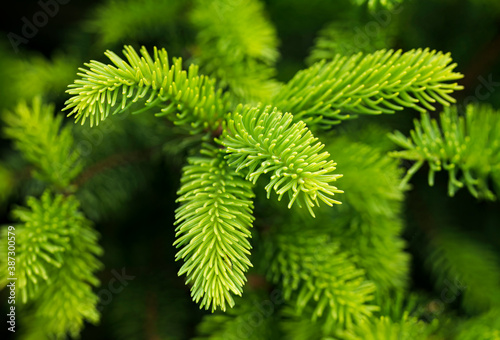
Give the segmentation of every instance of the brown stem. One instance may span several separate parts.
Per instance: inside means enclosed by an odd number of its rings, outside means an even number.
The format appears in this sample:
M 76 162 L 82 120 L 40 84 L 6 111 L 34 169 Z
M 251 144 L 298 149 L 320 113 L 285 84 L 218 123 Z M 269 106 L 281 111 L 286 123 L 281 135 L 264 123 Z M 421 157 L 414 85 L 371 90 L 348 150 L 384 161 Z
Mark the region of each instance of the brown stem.
M 105 171 L 113 168 L 131 163 L 140 161 L 149 160 L 158 150 L 160 146 L 156 146 L 143 150 L 138 150 L 130 152 L 114 154 L 97 162 L 90 166 L 81 173 L 79 177 L 74 180 L 73 184 L 79 187 L 96 175 Z

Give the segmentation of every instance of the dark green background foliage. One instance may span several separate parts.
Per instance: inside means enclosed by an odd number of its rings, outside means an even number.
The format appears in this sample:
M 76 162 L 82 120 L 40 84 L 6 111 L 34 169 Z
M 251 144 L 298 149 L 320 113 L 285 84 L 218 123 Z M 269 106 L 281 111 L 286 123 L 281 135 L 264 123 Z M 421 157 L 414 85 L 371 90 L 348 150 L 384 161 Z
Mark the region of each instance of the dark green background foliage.
M 339 339 L 500 339 L 500 2 L 496 0 L 178 0 L 68 1 L 15 1 L 3 10 L 0 49 L 0 225 L 0 308 L 3 333 L 6 329 L 7 298 L 6 225 L 17 226 L 17 332 L 1 338 L 44 339 Z

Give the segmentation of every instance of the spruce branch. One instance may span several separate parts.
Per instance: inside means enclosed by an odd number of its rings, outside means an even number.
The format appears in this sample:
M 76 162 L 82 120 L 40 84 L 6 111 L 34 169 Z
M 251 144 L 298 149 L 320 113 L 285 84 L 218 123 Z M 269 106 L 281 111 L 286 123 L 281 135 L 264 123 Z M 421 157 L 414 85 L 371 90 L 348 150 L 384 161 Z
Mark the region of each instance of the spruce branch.
M 74 140 L 69 126 L 63 127 L 63 116 L 59 115 L 54 116 L 54 105 L 44 105 L 39 97 L 35 97 L 30 107 L 24 102 L 18 104 L 14 111 L 6 113 L 3 117 L 5 124 L 3 131 L 6 136 L 14 141 L 15 147 L 21 151 L 24 157 L 36 167 L 34 176 L 59 188 L 66 188 L 70 183 L 80 172 L 83 165 L 78 154 L 74 149 Z
M 488 311 L 492 308 L 500 308 L 500 259 L 496 251 L 478 240 L 471 235 L 445 226 L 434 231 L 429 248 L 426 263 L 435 279 L 435 286 L 440 290 L 442 286 L 449 288 L 448 298 L 461 296 L 462 307 L 471 314 L 475 314 Z
M 111 114 L 121 113 L 128 109 L 133 104 L 141 100 L 145 107 L 133 113 L 138 113 L 151 108 L 161 107 L 161 111 L 156 116 L 166 116 L 176 124 L 184 126 L 192 133 L 217 130 L 229 105 L 228 96 L 222 94 L 221 90 L 215 90 L 214 80 L 202 75 L 198 75 L 198 66 L 191 65 L 186 73 L 182 68 L 182 60 L 176 57 L 170 67 L 167 52 L 163 49 L 159 50 L 155 48 L 152 58 L 144 46 L 140 49 L 141 56 L 130 46 L 124 46 L 125 61 L 110 50 L 104 54 L 112 61 L 113 65 L 94 61 L 85 64 L 89 69 L 80 68 L 78 75 L 82 78 L 75 81 L 67 92 L 73 96 L 66 101 L 66 106 L 63 110 L 71 110 L 68 116 L 75 115 L 76 122 L 90 120 L 90 125 L 98 124 Z
M 496 308 L 489 311 L 489 312 L 478 315 L 472 318 L 461 320 L 458 326 L 455 330 L 456 334 L 454 339 L 459 340 L 496 340 L 500 339 L 500 308 Z
M 191 14 L 191 21 L 199 28 L 198 39 L 205 43 L 212 42 L 217 44 L 217 49 L 221 52 L 230 53 L 232 58 L 241 60 L 247 57 L 260 60 L 271 66 L 277 60 L 279 53 L 277 49 L 278 41 L 277 35 L 275 29 L 265 16 L 264 9 L 264 4 L 258 0 L 217 0 L 208 2 L 200 0 L 195 2 L 196 5 Z
M 393 9 L 396 5 L 400 5 L 404 0 L 351 0 L 352 3 L 356 5 L 361 6 L 366 4 L 370 11 L 375 11 L 382 8 Z
M 396 318 L 385 315 L 378 316 L 377 312 L 370 318 L 365 319 L 353 328 L 347 329 L 343 329 L 338 327 L 331 329 L 318 327 L 318 323 L 314 322 L 290 307 L 284 309 L 281 324 L 286 333 L 285 338 L 295 340 L 323 339 L 350 340 L 362 340 L 366 339 L 375 340 L 398 340 L 435 339 L 429 336 L 435 332 L 439 325 L 436 319 L 431 323 L 427 323 L 420 319 L 416 316 L 412 315 L 405 309 L 398 314 Z M 394 300 L 388 299 L 386 293 L 383 296 L 384 302 L 393 309 Z M 400 293 L 400 297 L 404 296 Z
M 375 290 L 375 285 L 366 279 L 364 270 L 357 268 L 354 264 L 352 256 L 341 250 L 339 244 L 326 235 L 307 233 L 301 232 L 290 232 L 278 234 L 266 240 L 264 246 L 268 267 L 267 277 L 274 283 L 279 283 L 283 290 L 283 295 L 286 300 L 292 301 L 300 315 L 306 309 L 306 305 L 311 307 L 313 321 L 323 316 L 325 329 L 332 330 L 339 326 L 349 329 L 355 324 L 371 317 L 373 312 L 379 308 L 371 304 Z
M 328 141 L 327 151 L 336 155 L 336 159 L 339 163 L 339 169 L 344 175 L 342 181 L 345 192 L 343 196 L 343 204 L 330 211 L 323 224 L 331 228 L 333 235 L 342 240 L 341 247 L 355 256 L 357 266 L 364 269 L 368 278 L 376 284 L 379 289 L 386 291 L 393 288 L 404 288 L 408 280 L 409 254 L 404 251 L 406 243 L 401 236 L 404 229 L 401 213 L 405 189 L 399 186 L 403 171 L 399 166 L 399 162 L 382 151 L 375 147 L 358 142 L 357 138 L 347 135 L 334 138 Z M 386 134 L 380 134 L 379 138 L 383 138 Z M 364 130 L 359 133 L 364 134 Z
M 205 315 L 200 323 L 197 327 L 198 336 L 194 337 L 193 340 L 234 340 L 238 339 L 255 340 L 270 340 L 279 338 L 279 334 L 275 324 L 277 320 L 276 313 L 273 312 L 277 306 L 272 305 L 270 309 L 267 303 L 264 308 L 269 308 L 270 312 L 266 311 L 265 317 L 262 322 L 256 323 L 253 321 L 256 311 L 255 306 L 263 305 L 263 301 L 271 303 L 265 295 L 249 291 L 242 297 L 237 299 L 236 306 L 225 313 L 217 313 Z
M 415 161 L 414 165 L 409 169 L 401 184 L 403 187 L 417 171 L 427 162 L 430 168 L 428 177 L 429 185 L 433 186 L 435 172 L 445 170 L 449 172 L 448 193 L 451 197 L 465 185 L 474 197 L 492 200 L 496 198 L 494 193 L 489 189 L 488 180 L 491 176 L 500 189 L 500 113 L 485 105 L 468 105 L 466 111 L 465 117 L 460 116 L 456 107 L 446 108 L 440 115 L 439 123 L 427 114 L 423 114 L 420 120 L 414 120 L 415 129 L 410 132 L 409 138 L 397 131 L 389 135 L 393 142 L 406 150 L 390 153 L 394 157 Z
M 12 72 L 23 75 L 23 78 L 15 77 L 15 81 L 10 85 L 20 94 L 21 98 L 31 99 L 36 96 L 40 96 L 53 98 L 63 92 L 66 87 L 72 80 L 74 76 L 74 71 L 78 64 L 77 59 L 73 56 L 68 54 L 56 53 L 49 59 L 41 55 L 34 54 L 25 59 L 18 58 L 12 67 L 8 72 Z
M 362 322 L 356 330 L 352 332 L 339 332 L 339 338 L 343 340 L 377 340 L 381 339 L 396 340 L 430 339 L 431 334 L 436 331 L 438 324 L 436 321 L 431 324 L 428 324 L 423 321 L 416 318 L 405 315 L 401 321 L 396 322 L 387 317 L 382 316 L 373 320 Z
M 379 50 L 392 46 L 394 38 L 391 26 L 387 26 L 381 27 L 376 36 L 371 37 L 371 39 L 367 39 L 362 45 L 359 41 L 360 33 L 355 28 L 366 24 L 359 18 L 350 16 L 343 20 L 336 20 L 329 23 L 322 29 L 319 32 L 315 40 L 315 44 L 306 60 L 307 64 L 311 65 L 324 59 L 329 60 L 333 60 L 337 55 L 350 56 L 360 52 L 367 53 L 373 53 Z
M 181 20 L 181 14 L 186 2 L 179 0 L 128 0 L 116 1 L 110 0 L 99 4 L 90 20 L 85 25 L 88 31 L 97 33 L 101 45 L 106 46 L 123 42 L 129 40 L 139 41 L 146 36 L 151 38 L 151 35 L 156 34 L 163 36 L 167 33 L 171 33 L 175 39 L 175 35 L 172 32 Z
M 194 58 L 204 71 L 218 80 L 218 84 L 223 88 L 227 87 L 240 101 L 248 103 L 250 102 L 269 101 L 271 94 L 278 89 L 278 82 L 272 79 L 275 73 L 274 66 L 279 55 L 277 48 L 278 42 L 276 31 L 265 15 L 264 4 L 259 0 L 225 0 L 205 1 L 195 1 L 195 5 L 190 15 L 192 24 L 198 29 L 196 40 L 197 48 L 194 52 Z
M 32 317 L 44 324 L 43 332 L 46 337 L 64 339 L 68 333 L 73 337 L 77 337 L 85 322 L 98 323 L 99 315 L 96 309 L 98 298 L 92 291 L 92 286 L 97 286 L 99 282 L 93 273 L 102 266 L 97 257 L 103 253 L 97 242 L 98 234 L 79 210 L 79 203 L 74 196 L 52 195 L 49 191 L 45 191 L 40 199 L 29 197 L 27 201 L 28 207 L 17 207 L 12 214 L 20 223 L 15 226 L 16 242 L 16 260 L 17 290 L 22 305 L 32 312 Z M 4 227 L 0 248 L 2 260 L 7 259 L 7 229 Z M 1 270 L 0 285 L 5 286 L 7 279 L 7 270 Z M 1 262 L 1 267 L 6 267 L 5 262 Z
M 308 123 L 327 127 L 350 117 L 350 114 L 390 114 L 408 107 L 422 112 L 435 109 L 434 105 L 439 104 L 447 106 L 456 100 L 449 95 L 454 91 L 462 89 L 462 86 L 449 82 L 462 78 L 461 74 L 453 72 L 456 64 L 451 64 L 450 55 L 439 52 L 419 49 L 406 52 L 381 50 L 371 54 L 360 53 L 351 57 L 336 55 L 331 62 L 321 61 L 304 70 L 298 72 L 273 98 L 273 105 L 285 112 L 292 112 L 296 120 L 303 120 Z
M 236 173 L 244 170 L 246 179 L 255 183 L 261 175 L 271 173 L 270 181 L 265 188 L 268 194 L 268 199 L 273 189 L 278 195 L 278 201 L 288 192 L 289 201 L 289 209 L 295 201 L 301 207 L 306 206 L 312 216 L 315 216 L 312 208 L 319 205 L 319 199 L 330 206 L 335 203 L 341 203 L 331 198 L 334 194 L 343 192 L 330 184 L 343 175 L 333 174 L 336 164 L 331 160 L 327 160 L 330 156 L 328 152 L 320 152 L 325 146 L 315 138 L 303 122 L 292 123 L 293 117 L 289 112 L 284 114 L 269 106 L 264 109 L 239 106 L 228 118 L 227 127 L 224 131 L 219 142 L 226 148 L 228 164 L 236 169 Z
M 176 240 L 174 245 L 181 248 L 176 256 L 176 260 L 184 259 L 184 263 L 178 275 L 187 274 L 186 283 L 192 283 L 191 293 L 193 300 L 200 303 L 200 308 L 226 310 L 226 306 L 233 307 L 234 303 L 232 294 L 241 296 L 243 286 L 246 280 L 245 273 L 251 265 L 249 258 L 251 246 L 248 240 L 251 236 L 250 230 L 253 220 L 252 185 L 233 170 L 227 166 L 220 151 L 216 148 L 206 144 L 198 157 L 188 158 L 189 165 L 184 167 L 178 201 L 182 204 L 176 211 Z
M 311 320 L 310 316 L 311 312 L 306 315 L 306 313 L 298 312 L 297 309 L 290 305 L 286 305 L 280 312 L 280 327 L 283 331 L 284 335 L 282 338 L 292 340 L 302 340 L 319 339 L 324 340 L 329 339 L 330 334 L 329 330 L 324 329 L 324 327 L 320 327 L 319 323 Z
M 386 291 L 378 290 L 375 299 L 376 303 L 380 308 L 379 315 L 388 317 L 393 321 L 398 322 L 404 320 L 407 316 L 421 318 L 424 311 L 423 307 L 427 301 L 424 297 L 412 291 L 408 291 L 407 289 L 397 289 Z

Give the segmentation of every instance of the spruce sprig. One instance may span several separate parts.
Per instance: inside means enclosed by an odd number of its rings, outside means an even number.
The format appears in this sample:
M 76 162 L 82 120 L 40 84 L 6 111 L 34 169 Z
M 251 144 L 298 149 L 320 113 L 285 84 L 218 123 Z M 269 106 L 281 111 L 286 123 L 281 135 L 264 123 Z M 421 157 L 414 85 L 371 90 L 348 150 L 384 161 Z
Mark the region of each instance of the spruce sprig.
M 451 197 L 465 185 L 474 197 L 493 200 L 497 197 L 491 190 L 488 183 L 490 176 L 500 189 L 500 113 L 486 105 L 468 105 L 465 116 L 460 115 L 456 107 L 447 108 L 440 114 L 439 121 L 430 118 L 429 114 L 423 114 L 420 120 L 414 120 L 414 128 L 410 133 L 410 138 L 397 131 L 389 135 L 394 142 L 406 150 L 392 152 L 391 155 L 398 158 L 416 161 L 408 171 L 401 184 L 403 187 L 410 179 L 425 163 L 429 164 L 428 182 L 431 187 L 434 183 L 435 173 L 444 169 L 449 172 L 448 193 Z
M 333 173 L 336 163 L 328 159 L 331 155 L 327 152 L 321 152 L 324 146 L 310 131 L 302 121 L 293 124 L 293 116 L 288 113 L 284 114 L 269 106 L 263 109 L 240 106 L 229 116 L 227 126 L 219 142 L 226 148 L 228 164 L 236 169 L 236 172 L 244 171 L 246 179 L 254 183 L 264 174 L 271 173 L 270 181 L 265 188 L 268 194 L 268 199 L 273 189 L 278 195 L 278 201 L 287 193 L 289 198 L 289 208 L 296 202 L 301 207 L 306 206 L 312 216 L 315 216 L 312 208 L 319 205 L 320 200 L 329 205 L 341 203 L 331 197 L 335 194 L 343 192 L 330 184 L 343 175 Z
M 283 290 L 284 299 L 291 301 L 299 313 L 309 310 L 313 321 L 323 318 L 324 326 L 330 330 L 340 327 L 351 328 L 355 324 L 370 318 L 373 312 L 378 308 L 371 303 L 376 286 L 366 278 L 364 270 L 355 266 L 352 256 L 340 249 L 340 244 L 327 235 L 313 234 L 307 232 L 295 232 L 281 233 L 267 240 L 264 245 L 269 266 L 267 276 L 273 283 L 279 283 Z
M 339 123 L 341 120 L 349 118 L 351 114 L 390 114 L 408 107 L 422 112 L 435 109 L 434 105 L 439 104 L 447 106 L 456 100 L 448 94 L 464 88 L 456 83 L 449 83 L 463 77 L 460 73 L 452 72 L 456 65 L 451 63 L 450 55 L 439 52 L 419 49 L 407 52 L 388 50 L 382 50 L 369 54 L 360 53 L 349 57 L 338 54 L 330 61 L 323 60 L 304 70 L 298 72 L 273 98 L 273 105 L 285 112 L 292 112 L 296 120 L 303 120 L 311 124 L 319 124 L 324 127 Z
M 278 88 L 278 82 L 273 79 L 275 72 L 274 66 L 279 56 L 277 31 L 266 16 L 263 4 L 258 0 L 222 0 L 206 1 L 195 1 L 191 15 L 191 21 L 198 31 L 196 39 L 198 48 L 194 52 L 194 57 L 197 63 L 201 66 L 203 71 L 216 78 L 220 87 L 228 89 L 238 100 L 246 103 L 255 102 L 268 102 L 271 96 Z
M 54 195 L 46 190 L 40 198 L 28 197 L 27 207 L 18 207 L 13 210 L 13 216 L 20 222 L 15 225 L 16 243 L 16 260 L 17 290 L 21 307 L 32 314 L 33 320 L 43 323 L 43 334 L 45 338 L 65 339 L 68 333 L 73 337 L 77 337 L 86 322 L 97 323 L 100 316 L 96 308 L 98 297 L 92 290 L 92 286 L 98 286 L 99 282 L 94 273 L 103 266 L 97 256 L 102 255 L 102 249 L 97 242 L 98 234 L 93 228 L 91 223 L 79 210 L 79 201 L 73 196 Z M 1 245 L 2 260 L 7 258 L 6 228 L 4 230 Z M 7 270 L 1 271 L 0 284 L 5 286 Z M 0 263 L 2 268 L 6 263 Z
M 192 283 L 191 293 L 194 301 L 200 302 L 200 308 L 204 307 L 213 311 L 217 308 L 223 310 L 234 305 L 232 294 L 241 296 L 243 286 L 246 280 L 245 273 L 252 265 L 249 259 L 251 246 L 248 240 L 251 236 L 250 231 L 254 219 L 252 215 L 253 205 L 252 200 L 253 196 L 252 185 L 226 164 L 221 151 L 205 143 L 200 156 L 188 158 L 189 165 L 184 167 L 178 201 L 182 204 L 176 211 L 176 240 L 174 245 L 181 248 L 176 256 L 176 260 L 184 259 L 184 263 L 178 275 L 187 274 L 186 283 Z
M 384 8 L 391 9 L 398 5 L 399 5 L 405 0 L 351 0 L 352 3 L 359 6 L 366 5 L 369 9 L 369 10 L 375 12 L 373 11 L 379 10 Z
M 35 166 L 34 176 L 59 189 L 68 187 L 70 183 L 80 172 L 83 166 L 79 153 L 74 149 L 74 139 L 69 126 L 63 127 L 63 115 L 54 115 L 54 105 L 43 104 L 40 97 L 35 97 L 31 105 L 24 102 L 19 103 L 15 109 L 6 113 L 3 117 L 5 124 L 3 131 L 7 137 L 13 140 L 15 147 L 21 151 L 25 159 Z
M 85 64 L 89 69 L 80 68 L 78 75 L 82 78 L 76 80 L 67 91 L 72 97 L 66 101 L 66 106 L 63 110 L 71 110 L 68 116 L 75 115 L 76 122 L 90 120 L 90 125 L 97 125 L 111 114 L 121 113 L 130 108 L 132 104 L 141 101 L 146 106 L 142 109 L 133 109 L 135 113 L 154 108 L 162 111 L 157 116 L 166 116 L 176 124 L 184 126 L 192 133 L 198 133 L 205 130 L 214 131 L 218 128 L 224 115 L 228 110 L 229 101 L 227 95 L 223 95 L 221 90 L 216 90 L 213 80 L 203 75 L 198 75 L 198 66 L 191 65 L 186 72 L 182 67 L 182 62 L 181 58 L 175 58 L 170 66 L 167 52 L 163 49 L 159 50 L 155 48 L 152 58 L 144 46 L 140 49 L 141 56 L 130 46 L 124 46 L 125 61 L 112 51 L 108 51 L 104 54 L 111 60 L 113 64 L 106 64 L 96 61 Z

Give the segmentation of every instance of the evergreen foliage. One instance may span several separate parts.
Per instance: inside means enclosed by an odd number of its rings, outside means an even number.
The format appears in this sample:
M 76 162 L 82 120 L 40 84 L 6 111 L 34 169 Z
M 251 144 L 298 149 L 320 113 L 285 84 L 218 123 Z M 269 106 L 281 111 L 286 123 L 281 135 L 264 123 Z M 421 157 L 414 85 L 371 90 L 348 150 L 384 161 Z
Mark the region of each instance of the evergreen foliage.
M 2 111 L 6 109 L 10 110 L 22 101 L 31 102 L 35 96 L 43 96 L 46 101 L 51 101 L 56 100 L 74 78 L 75 69 L 79 66 L 79 59 L 74 55 L 57 50 L 48 58 L 38 53 L 28 53 L 25 55 L 8 55 L 8 49 L 4 44 L 0 44 L 0 75 L 2 80 L 0 82 L 0 88 L 2 92 Z M 20 73 L 24 76 L 19 77 Z
M 149 35 L 164 34 L 175 29 L 176 18 L 181 15 L 183 7 L 183 2 L 179 0 L 144 0 L 138 1 L 134 0 L 118 1 L 113 0 L 103 3 L 95 9 L 94 15 L 85 25 L 87 30 L 96 34 L 99 39 L 100 45 L 105 46 L 112 44 L 117 44 L 132 38 L 140 38 Z
M 28 208 L 20 207 L 13 210 L 12 215 L 20 223 L 15 226 L 15 233 L 18 246 L 16 250 L 16 266 L 18 303 L 22 305 L 31 321 L 27 331 L 48 338 L 64 339 L 68 334 L 73 337 L 77 337 L 83 327 L 85 321 L 95 323 L 99 322 L 99 314 L 96 308 L 98 298 L 92 290 L 92 286 L 98 286 L 99 282 L 93 273 L 101 268 L 102 264 L 96 257 L 102 255 L 102 249 L 97 243 L 98 236 L 91 223 L 78 211 L 79 203 L 73 196 L 54 195 L 46 190 L 40 199 L 30 197 L 27 202 Z M 7 285 L 7 248 L 5 242 L 0 247 L 2 256 L 0 285 Z M 2 239 L 6 239 L 8 229 L 3 229 Z
M 59 115 L 54 118 L 54 106 L 42 104 L 41 99 L 37 96 L 33 101 L 32 108 L 23 102 L 19 103 L 14 112 L 7 112 L 3 118 L 5 125 L 3 131 L 6 136 L 14 140 L 16 148 L 21 151 L 26 160 L 33 164 L 36 168 L 35 176 L 59 188 L 63 188 L 69 185 L 82 169 L 82 165 L 78 154 L 74 149 L 73 137 L 69 126 L 62 127 L 63 116 Z
M 306 306 L 312 304 L 311 313 L 313 322 L 325 314 L 324 329 L 332 330 L 339 325 L 351 328 L 353 324 L 369 318 L 376 307 L 370 304 L 375 288 L 372 282 L 367 281 L 363 270 L 356 267 L 352 258 L 347 254 L 342 252 L 337 242 L 333 241 L 326 235 L 309 235 L 292 231 L 286 235 L 277 235 L 272 240 L 276 245 L 266 245 L 273 252 L 269 254 L 269 277 L 272 282 L 281 283 L 285 300 L 292 300 L 300 314 Z
M 327 127 L 333 124 L 338 124 L 341 120 L 349 118 L 350 114 L 372 114 L 393 113 L 407 107 L 423 112 L 434 109 L 436 103 L 446 106 L 456 101 L 449 94 L 456 90 L 461 90 L 462 86 L 448 82 L 462 78 L 461 74 L 453 72 L 456 64 L 451 64 L 450 54 L 419 49 L 407 52 L 388 50 L 382 50 L 366 55 L 362 53 L 352 56 L 343 56 L 338 54 L 330 61 L 321 61 L 304 70 L 297 73 L 293 79 L 283 86 L 273 99 L 276 106 L 287 112 L 293 112 L 296 119 L 301 119 L 310 124 L 319 124 Z
M 447 287 L 444 295 L 447 300 L 454 300 L 461 295 L 461 303 L 463 308 L 472 314 L 481 313 L 500 306 L 500 287 L 497 283 L 500 279 L 500 272 L 499 257 L 492 249 L 486 248 L 469 235 L 464 234 L 460 231 L 447 228 L 443 228 L 434 238 L 427 264 L 431 269 L 436 279 L 435 284 L 440 287 Z M 460 252 L 453 251 L 460 248 Z
M 354 4 L 361 5 L 366 5 L 371 11 L 383 8 L 392 8 L 395 6 L 399 5 L 404 1 L 402 0 L 351 0 Z
M 193 338 L 197 340 L 208 339 L 214 340 L 259 339 L 272 339 L 279 335 L 279 331 L 272 324 L 277 321 L 277 317 L 272 315 L 274 311 L 274 307 L 270 301 L 265 300 L 270 304 L 262 305 L 260 313 L 264 312 L 264 320 L 262 314 L 256 313 L 255 307 L 260 305 L 265 296 L 262 292 L 247 292 L 243 297 L 237 298 L 235 308 L 231 309 L 226 313 L 216 313 L 205 316 L 197 328 L 199 336 Z
M 26 59 L 16 60 L 8 72 L 15 74 L 23 74 L 23 80 L 18 82 L 13 82 L 14 91 L 22 91 L 24 97 L 28 100 L 38 95 L 44 94 L 49 95 L 53 98 L 66 88 L 68 83 L 72 81 L 74 76 L 74 70 L 78 67 L 78 63 L 75 57 L 65 53 L 58 53 L 49 59 L 39 55 L 33 55 Z
M 218 0 L 209 2 L 201 0 L 195 2 L 195 6 L 191 14 L 191 21 L 198 31 L 196 39 L 198 48 L 194 54 L 194 59 L 197 64 L 202 65 L 204 71 L 218 79 L 220 87 L 227 87 L 236 97 L 240 101 L 268 101 L 271 94 L 277 90 L 278 84 L 273 78 L 275 72 L 273 67 L 278 59 L 279 54 L 277 50 L 278 40 L 274 27 L 265 16 L 262 2 L 253 0 Z M 232 30 L 227 29 L 232 26 Z
M 342 186 L 345 192 L 342 203 L 331 214 L 331 218 L 336 222 L 333 232 L 336 237 L 343 240 L 343 248 L 353 254 L 357 265 L 365 270 L 368 278 L 376 284 L 380 289 L 387 290 L 394 288 L 400 289 L 406 286 L 409 257 L 404 250 L 406 245 L 400 236 L 403 228 L 403 223 L 400 217 L 404 195 L 404 190 L 397 185 L 402 173 L 397 163 L 376 147 L 357 142 L 353 136 L 333 139 L 327 150 L 336 155 L 341 170 L 344 175 L 342 179 Z
M 235 306 L 231 294 L 241 295 L 243 285 L 246 280 L 245 273 L 252 265 L 248 258 L 251 246 L 248 241 L 252 224 L 253 196 L 251 185 L 232 169 L 228 167 L 217 149 L 206 145 L 200 156 L 187 159 L 189 164 L 184 168 L 178 202 L 182 205 L 176 210 L 177 238 L 175 245 L 184 247 L 176 254 L 176 259 L 186 259 L 178 275 L 187 274 L 187 283 L 193 282 L 192 291 L 193 300 L 200 302 L 200 306 L 213 311 L 218 307 L 226 311 L 226 302 L 229 307 Z
M 334 59 L 336 55 L 350 56 L 359 52 L 370 53 L 392 46 L 393 34 L 389 27 L 382 27 L 375 37 L 371 39 L 367 38 L 359 28 L 364 22 L 359 18 L 355 16 L 347 18 L 349 20 L 335 20 L 319 31 L 315 43 L 307 60 L 308 64 L 311 65 L 324 59 L 329 60 Z M 353 30 L 353 21 L 357 24 Z
M 387 317 L 382 316 L 373 323 L 366 322 L 361 324 L 359 328 L 357 329 L 355 334 L 346 334 L 343 339 L 350 340 L 359 340 L 364 339 L 368 340 L 385 339 L 392 340 L 419 339 L 425 339 L 432 333 L 433 329 L 423 322 L 415 318 L 405 318 L 401 321 L 396 323 Z
M 90 13 L 63 37 L 49 34 L 58 45 L 45 44 L 44 55 L 29 51 L 45 33 L 15 47 L 17 56 L 0 44 L 0 79 L 2 132 L 0 170 L 0 211 L 5 212 L 0 230 L 0 297 L 11 293 L 7 286 L 14 265 L 16 277 L 16 334 L 22 339 L 296 339 L 352 340 L 371 339 L 500 339 L 500 275 L 497 195 L 500 188 L 500 143 L 498 69 L 493 59 L 499 53 L 492 35 L 498 21 L 491 0 L 470 0 L 465 7 L 429 1 L 377 0 L 322 1 L 200 0 L 108 0 L 96 5 L 66 4 L 64 8 Z M 448 171 L 448 191 L 429 188 L 418 169 L 428 167 L 428 184 L 447 185 L 439 170 Z M 477 34 L 461 27 L 481 17 Z M 8 243 L 15 231 L 15 263 Z M 464 185 L 472 195 L 455 195 Z M 470 103 L 471 95 L 486 103 Z M 49 24 L 38 31 L 54 32 Z M 75 79 L 66 92 L 61 88 Z
M 440 124 L 434 119 L 430 118 L 428 114 L 423 114 L 420 121 L 415 119 L 415 129 L 410 132 L 411 138 L 406 138 L 401 132 L 397 131 L 390 136 L 393 141 L 407 150 L 391 153 L 396 157 L 411 160 L 416 162 L 408 171 L 402 184 L 407 182 L 411 177 L 426 161 L 429 165 L 429 185 L 434 185 L 434 173 L 445 169 L 449 172 L 448 192 L 450 196 L 465 185 L 475 198 L 495 199 L 495 194 L 489 189 L 489 179 L 494 179 L 496 188 L 500 188 L 500 139 L 499 135 L 500 123 L 500 113 L 487 106 L 468 105 L 464 116 L 460 115 L 456 107 L 447 108 L 440 115 Z
M 461 340 L 470 340 L 474 339 L 483 340 L 496 340 L 500 339 L 500 312 L 497 308 L 489 312 L 477 317 L 471 319 L 464 322 L 459 326 L 456 339 Z
M 76 140 L 80 141 L 78 145 L 86 165 L 83 171 L 73 182 L 77 189 L 75 194 L 82 204 L 82 210 L 89 219 L 100 220 L 112 217 L 131 201 L 136 194 L 149 183 L 152 177 L 152 172 L 148 162 L 159 163 L 163 141 L 158 140 L 161 134 L 169 139 L 173 139 L 170 134 L 164 134 L 165 130 L 171 130 L 171 126 L 157 124 L 157 119 L 152 115 L 136 115 L 133 120 L 129 119 L 130 110 L 120 115 L 115 116 L 92 128 L 87 125 L 73 124 L 73 133 Z M 182 143 L 175 144 L 180 148 Z M 174 154 L 170 159 L 173 161 Z
M 138 100 L 143 100 L 146 108 L 151 108 L 164 104 L 158 116 L 167 116 L 177 124 L 185 126 L 193 133 L 198 133 L 206 129 L 214 131 L 218 128 L 221 119 L 227 108 L 227 98 L 220 90 L 216 90 L 212 81 L 208 77 L 198 74 L 198 67 L 192 66 L 186 71 L 182 69 L 182 59 L 175 59 L 171 67 L 165 49 L 160 50 L 154 49 L 153 59 L 145 48 L 141 48 L 141 56 L 130 46 L 125 46 L 124 53 L 128 63 L 111 51 L 106 52 L 106 56 L 112 61 L 115 66 L 93 61 L 87 64 L 88 70 L 80 69 L 83 73 L 79 73 L 83 80 L 76 80 L 67 92 L 73 96 L 66 102 L 65 110 L 72 109 L 68 115 L 75 114 L 76 121 L 84 124 L 86 119 L 90 119 L 90 126 L 97 125 L 107 117 L 113 108 L 112 114 L 122 113 Z
M 272 171 L 273 173 L 268 184 L 265 188 L 269 197 L 272 190 L 276 191 L 279 200 L 288 192 L 290 208 L 296 200 L 300 207 L 305 205 L 314 218 L 313 207 L 319 205 L 318 199 L 330 206 L 334 203 L 341 203 L 330 198 L 336 193 L 342 193 L 337 188 L 329 184 L 342 175 L 332 174 L 335 169 L 335 163 L 331 160 L 327 160 L 330 155 L 326 152 L 319 153 L 324 145 L 315 138 L 303 122 L 292 123 L 293 119 L 292 115 L 288 113 L 283 114 L 275 110 L 270 113 L 270 106 L 264 109 L 256 108 L 244 108 L 240 106 L 228 117 L 228 125 L 221 139 L 221 144 L 225 146 L 228 154 L 228 163 L 238 171 L 242 169 L 246 170 L 246 179 L 255 183 L 261 175 Z

